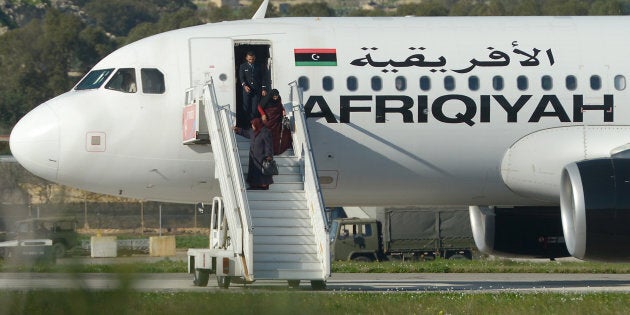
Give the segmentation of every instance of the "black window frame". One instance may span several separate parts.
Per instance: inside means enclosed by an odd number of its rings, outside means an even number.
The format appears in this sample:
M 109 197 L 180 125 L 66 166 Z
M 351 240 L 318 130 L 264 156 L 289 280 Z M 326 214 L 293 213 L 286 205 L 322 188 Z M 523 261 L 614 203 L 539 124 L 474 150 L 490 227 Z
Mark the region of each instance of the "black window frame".
M 75 90 L 86 90 L 97 89 L 101 87 L 108 79 L 114 72 L 115 68 L 105 68 L 107 69 L 92 70 L 75 86 Z

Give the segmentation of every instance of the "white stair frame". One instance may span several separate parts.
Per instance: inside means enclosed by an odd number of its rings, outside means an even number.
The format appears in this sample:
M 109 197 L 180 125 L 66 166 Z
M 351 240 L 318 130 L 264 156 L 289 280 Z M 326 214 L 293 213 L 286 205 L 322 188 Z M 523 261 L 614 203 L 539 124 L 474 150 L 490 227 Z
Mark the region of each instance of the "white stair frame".
M 240 268 L 244 279 L 248 281 L 253 281 L 255 276 L 252 272 L 253 262 L 253 226 L 246 194 L 246 189 L 234 133 L 232 129 L 231 113 L 229 105 L 219 105 L 216 96 L 212 79 L 203 87 L 203 98 L 205 114 L 210 136 L 210 140 L 213 150 L 215 169 L 215 176 L 219 181 L 225 209 L 224 213 L 227 218 L 231 243 L 236 257 L 237 264 Z
M 306 203 L 306 209 L 301 210 L 308 213 L 308 217 L 299 218 L 287 217 L 275 219 L 257 219 L 262 234 L 257 237 L 267 237 L 265 227 L 273 223 L 282 223 L 268 236 L 279 235 L 292 235 L 297 232 L 296 236 L 304 235 L 305 245 L 297 244 L 291 249 L 287 248 L 276 252 L 257 252 L 261 256 L 257 266 L 264 266 L 260 279 L 294 280 L 301 279 L 324 283 L 330 276 L 330 258 L 329 241 L 326 220 L 319 182 L 311 148 L 301 97 L 293 98 L 302 92 L 294 81 L 291 85 L 291 103 L 294 120 L 293 145 L 300 172 L 297 176 L 303 184 L 299 190 L 292 191 L 290 187 L 288 193 L 299 194 Z M 219 180 L 224 208 L 224 214 L 228 222 L 230 242 L 226 249 L 189 250 L 189 255 L 203 255 L 203 261 L 215 257 L 225 257 L 232 252 L 235 269 L 229 276 L 242 276 L 245 281 L 254 281 L 256 272 L 254 265 L 254 229 L 243 172 L 243 167 L 235 134 L 232 128 L 234 116 L 228 105 L 220 105 L 217 100 L 212 78 L 203 86 L 201 102 L 204 110 L 214 157 L 215 177 Z M 305 253 L 301 256 L 295 256 L 292 252 L 304 245 L 311 249 L 316 248 L 316 252 Z M 263 206 L 273 211 L 274 204 L 268 204 Z M 279 182 L 274 188 L 283 186 Z
M 290 101 L 292 106 L 294 122 L 293 143 L 294 153 L 302 162 L 302 171 L 304 178 L 304 188 L 306 195 L 308 207 L 313 229 L 317 243 L 318 254 L 322 268 L 323 281 L 330 277 L 330 247 L 327 222 L 323 200 L 321 194 L 321 189 L 318 178 L 316 166 L 314 160 L 303 104 L 303 97 L 302 90 L 298 85 L 296 80 L 289 84 L 290 88 Z

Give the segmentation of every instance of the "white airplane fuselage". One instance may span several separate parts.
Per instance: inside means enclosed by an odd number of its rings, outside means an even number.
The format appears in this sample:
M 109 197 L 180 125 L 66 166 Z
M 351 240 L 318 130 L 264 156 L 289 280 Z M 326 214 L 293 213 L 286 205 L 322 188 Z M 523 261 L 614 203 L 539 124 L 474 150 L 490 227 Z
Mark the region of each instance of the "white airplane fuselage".
M 271 82 L 287 103 L 290 82 L 308 77 L 303 97 L 318 173 L 329 180 L 322 186 L 326 205 L 558 205 L 561 169 L 568 163 L 605 156 L 630 141 L 630 98 L 624 79 L 615 87 L 616 76 L 630 73 L 630 61 L 626 55 L 630 42 L 624 31 L 630 28 L 630 20 L 622 17 L 498 17 L 494 18 L 288 18 L 224 22 L 181 29 L 153 36 L 121 48 L 99 62 L 93 69 L 134 68 L 138 77 L 138 93 L 124 93 L 103 88 L 70 91 L 39 106 L 17 123 L 11 137 L 11 149 L 18 161 L 33 173 L 54 182 L 100 193 L 143 199 L 187 203 L 209 201 L 217 192 L 211 145 L 182 145 L 182 110 L 185 90 L 213 77 L 219 103 L 237 107 L 238 81 L 235 65 L 243 61 L 233 55 L 235 45 L 268 45 Z M 142 93 L 141 68 L 154 68 L 164 74 L 165 89 L 163 94 Z M 333 52 L 337 65 L 316 66 L 318 55 L 312 55 L 315 65 L 295 65 L 300 49 Z M 602 87 L 592 88 L 593 75 L 600 78 Z M 576 79 L 576 87 L 566 87 L 569 75 Z M 101 140 L 91 142 L 95 134 Z

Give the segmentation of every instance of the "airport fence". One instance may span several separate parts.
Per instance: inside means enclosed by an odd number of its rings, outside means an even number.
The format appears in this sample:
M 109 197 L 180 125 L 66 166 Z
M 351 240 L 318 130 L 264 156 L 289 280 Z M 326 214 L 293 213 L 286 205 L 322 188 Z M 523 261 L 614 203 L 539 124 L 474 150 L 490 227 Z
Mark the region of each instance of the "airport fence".
M 161 228 L 164 233 L 175 232 L 181 229 L 208 228 L 210 223 L 210 211 L 199 212 L 196 206 L 191 204 L 177 204 L 148 202 L 142 203 L 137 202 L 133 203 L 83 203 L 67 204 L 19 205 L 0 205 L 0 230 L 11 231 L 15 222 L 24 219 L 40 217 L 71 216 L 77 219 L 79 229 L 83 228 L 107 230 L 111 229 L 134 230 L 153 230 Z

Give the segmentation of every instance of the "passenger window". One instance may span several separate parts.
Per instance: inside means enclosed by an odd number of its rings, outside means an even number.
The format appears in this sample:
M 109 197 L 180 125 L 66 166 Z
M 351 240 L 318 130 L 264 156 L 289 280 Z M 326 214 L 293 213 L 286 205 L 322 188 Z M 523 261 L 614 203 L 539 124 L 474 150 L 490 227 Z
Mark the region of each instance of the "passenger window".
M 601 79 L 600 77 L 596 75 L 592 75 L 590 78 L 590 85 L 593 90 L 599 90 L 601 87 Z
M 373 78 L 372 76 L 371 82 L 372 90 L 376 91 L 380 91 L 382 88 L 382 80 L 380 77 L 376 76 L 374 76 Z
M 329 76 L 325 76 L 322 80 L 322 86 L 325 91 L 329 91 L 333 90 L 334 86 L 333 78 Z
M 308 91 L 310 87 L 309 82 L 309 78 L 305 76 L 300 76 L 298 79 L 298 84 L 300 88 L 304 91 Z
M 398 91 L 402 91 L 406 90 L 406 81 L 405 77 L 399 76 L 395 78 L 395 86 Z
M 626 86 L 626 81 L 625 76 L 621 75 L 617 75 L 614 79 L 614 85 L 616 90 L 620 91 L 625 90 Z
M 504 82 L 502 77 L 500 76 L 495 76 L 492 81 L 493 83 L 493 88 L 498 91 L 500 91 L 502 90 L 504 86 Z
M 476 76 L 470 76 L 468 79 L 469 90 L 476 91 L 480 88 L 480 82 L 478 77 Z
M 339 232 L 338 240 L 339 239 L 354 238 L 357 233 L 357 225 L 351 224 L 344 224 L 340 227 Z
M 370 224 L 365 224 L 363 227 L 363 236 L 368 237 L 372 235 L 372 225 Z
M 570 75 L 566 77 L 566 87 L 567 89 L 572 91 L 577 89 L 577 80 L 575 76 L 571 75 Z
M 142 68 L 141 73 L 142 85 L 143 93 L 152 94 L 161 94 L 165 92 L 165 87 L 164 76 L 158 69 L 150 68 Z
M 528 80 L 526 76 L 522 75 L 517 77 L 517 88 L 522 91 L 527 90 L 528 88 Z
M 446 76 L 444 79 L 444 87 L 447 91 L 451 91 L 455 89 L 455 80 L 453 76 Z
M 134 68 L 120 68 L 114 75 L 110 81 L 106 84 L 105 88 L 108 89 L 128 93 L 133 93 L 137 92 L 136 77 Z
M 431 86 L 430 78 L 427 76 L 422 76 L 419 82 L 421 90 L 426 91 L 430 90 Z
M 547 75 L 546 75 L 541 78 L 541 86 L 543 90 L 548 91 L 552 89 L 553 85 L 553 81 L 551 77 Z
M 350 91 L 356 91 L 358 88 L 358 82 L 356 77 L 352 76 L 351 76 L 347 78 L 347 89 Z
M 104 83 L 114 70 L 115 69 L 104 69 L 100 70 L 96 70 L 92 71 L 86 75 L 84 79 L 79 82 L 76 87 L 75 90 L 97 89 Z

